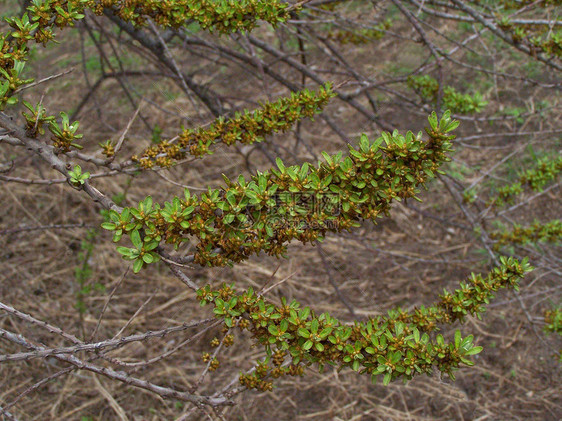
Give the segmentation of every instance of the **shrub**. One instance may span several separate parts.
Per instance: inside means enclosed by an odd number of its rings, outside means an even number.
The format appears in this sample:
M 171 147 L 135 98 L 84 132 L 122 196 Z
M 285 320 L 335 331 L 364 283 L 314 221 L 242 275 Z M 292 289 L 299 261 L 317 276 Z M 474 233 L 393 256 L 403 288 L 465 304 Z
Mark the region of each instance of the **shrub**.
M 519 222 L 501 217 L 555 189 L 561 163 L 546 142 L 541 156 L 511 172 L 507 158 L 499 157 L 489 169 L 472 178 L 476 165 L 454 174 L 457 157 L 472 140 L 504 135 L 496 133 L 459 137 L 458 130 L 476 130 L 481 123 L 518 122 L 501 109 L 492 115 L 498 96 L 497 77 L 558 90 L 559 84 L 466 63 L 452 57 L 464 45 L 427 22 L 460 22 L 482 31 L 482 41 L 504 46 L 560 75 L 560 33 L 550 28 L 562 24 L 532 2 L 500 2 L 499 6 L 453 0 L 450 5 L 419 2 L 373 2 L 375 21 L 364 18 L 364 2 L 312 2 L 201 0 L 136 1 L 106 0 L 35 0 L 22 2 L 21 12 L 6 17 L 0 42 L 0 140 L 10 155 L 18 150 L 34 159 L 14 158 L 0 173 L 0 179 L 18 185 L 67 183 L 76 197 L 88 195 L 87 209 L 102 208 L 95 224 L 111 234 L 118 254 L 140 275 L 168 271 L 192 290 L 190 298 L 212 308 L 212 318 L 122 336 L 123 332 L 148 303 L 148 299 L 116 335 L 96 341 L 105 312 L 114 294 L 95 278 L 92 260 L 99 251 L 98 238 L 109 238 L 93 230 L 84 235 L 74 276 L 80 290 L 74 296 L 79 329 L 58 327 L 30 314 L 25 302 L 0 307 L 11 318 L 40 330 L 37 338 L 7 324 L 0 325 L 0 338 L 12 346 L 0 356 L 0 364 L 51 357 L 66 366 L 51 378 L 79 369 L 149 392 L 154 396 L 190 403 L 202 411 L 232 404 L 234 395 L 248 389 L 271 391 L 281 376 L 305 376 L 308 367 L 347 369 L 388 383 L 438 371 L 454 380 L 456 369 L 476 363 L 470 358 L 484 349 L 456 328 L 440 333 L 442 327 L 480 317 L 499 289 L 518 291 L 521 280 L 532 270 L 527 256 L 539 261 L 540 270 L 557 272 L 546 252 L 539 247 L 560 242 L 560 219 Z M 385 315 L 357 316 L 327 272 L 338 297 L 356 318 L 350 322 L 317 309 L 318 303 L 283 296 L 278 300 L 267 296 L 268 291 L 229 282 L 203 284 L 185 273 L 228 266 L 290 255 L 289 244 L 295 241 L 321 248 L 325 237 L 352 235 L 392 216 L 397 204 L 450 226 L 449 220 L 416 208 L 411 201 L 421 201 L 422 188 L 437 202 L 436 180 L 449 199 L 439 205 L 455 208 L 466 217 L 471 242 L 479 242 L 486 258 L 453 293 L 445 289 L 429 307 L 416 302 L 387 306 Z M 66 72 L 35 81 L 37 54 L 70 45 L 76 27 L 82 38 L 82 55 L 85 60 L 85 34 L 99 57 L 100 66 L 84 66 L 87 92 L 75 109 L 58 110 L 55 94 L 68 88 L 60 84 L 38 98 L 41 86 L 68 77 Z M 363 69 L 342 57 L 348 47 L 359 63 L 367 49 L 394 36 L 402 28 L 413 32 L 428 55 L 418 67 L 381 83 L 363 75 Z M 204 180 L 204 188 L 184 187 L 180 196 L 145 185 L 140 201 L 126 196 L 132 180 L 181 168 L 186 162 L 200 169 L 218 167 L 224 150 L 240 151 L 252 173 L 248 176 L 219 168 L 224 183 Z M 187 389 L 157 375 L 148 380 L 126 367 L 146 366 L 162 360 L 196 338 L 222 328 L 209 343 L 217 350 L 203 353 L 203 373 Z M 313 118 L 332 131 L 331 137 L 348 139 L 329 108 L 338 101 L 354 113 L 353 127 L 360 117 L 377 126 L 380 135 L 359 134 L 345 152 L 324 150 L 335 140 L 323 139 L 320 159 L 302 129 Z M 132 90 L 128 77 L 167 77 L 171 86 L 185 94 L 193 118 L 158 107 L 171 120 L 181 120 L 181 127 L 144 114 L 142 103 L 154 104 L 149 93 Z M 111 108 L 95 99 L 99 122 L 86 117 L 85 106 L 108 79 L 114 79 L 124 95 L 110 98 L 126 100 L 136 110 L 120 135 L 107 139 L 101 116 Z M 238 384 L 203 391 L 200 387 L 208 371 L 222 371 L 221 350 L 234 344 L 236 336 L 249 356 L 250 346 L 260 348 L 259 358 L 237 375 Z M 175 348 L 143 361 L 129 362 L 108 352 L 194 328 L 199 330 Z M 221 60 L 240 65 L 265 87 L 267 100 L 255 101 L 240 94 L 236 83 L 216 88 L 208 68 L 230 70 Z M 478 73 L 470 89 L 446 75 L 445 62 Z M 425 132 L 399 131 L 389 121 L 403 120 L 414 130 L 419 115 L 429 116 Z M 93 329 L 86 328 L 94 296 L 108 293 Z M 145 57 L 127 70 L 118 50 L 124 44 Z M 41 386 L 42 381 L 0 407 L 0 413 L 12 420 L 20 398 Z M 148 142 L 136 142 L 129 135 L 137 117 L 146 125 Z M 559 310 L 546 310 L 544 331 L 559 333 Z M 187 51 L 202 62 L 186 69 L 178 64 L 179 51 Z M 525 125 L 534 118 L 550 123 L 547 105 L 535 113 L 527 112 Z M 27 167 L 41 173 L 42 180 L 7 174 Z M 253 169 L 249 155 L 259 150 L 269 162 Z M 123 176 L 129 177 L 128 186 L 109 194 L 111 183 Z M 331 61 L 326 70 L 310 64 L 324 53 Z M 380 110 L 385 96 L 393 96 L 394 114 Z M 102 394 L 121 417 L 124 411 L 106 390 Z M 40 168 L 45 165 L 59 173 L 59 179 L 46 178 Z M 99 71 L 99 79 L 91 85 L 87 71 Z M 486 76 L 495 79 L 493 90 L 480 79 Z M 71 345 L 43 339 L 56 335 Z M 514 19 L 512 9 L 531 17 Z M 72 225 L 53 225 L 38 230 L 60 229 Z M 521 303 L 521 311 L 532 324 L 528 309 Z M 296 146 L 291 150 L 288 141 L 294 133 Z M 504 172 L 501 177 L 489 177 L 497 169 Z M 119 108 L 114 111 L 120 122 L 124 116 Z M 451 43 L 441 47 L 434 38 Z M 516 146 L 509 158 L 524 149 Z M 544 2 L 547 10 L 558 2 Z M 464 35 L 459 24 L 455 36 Z M 282 142 L 269 142 L 276 134 Z M 252 103 L 251 111 L 240 104 Z

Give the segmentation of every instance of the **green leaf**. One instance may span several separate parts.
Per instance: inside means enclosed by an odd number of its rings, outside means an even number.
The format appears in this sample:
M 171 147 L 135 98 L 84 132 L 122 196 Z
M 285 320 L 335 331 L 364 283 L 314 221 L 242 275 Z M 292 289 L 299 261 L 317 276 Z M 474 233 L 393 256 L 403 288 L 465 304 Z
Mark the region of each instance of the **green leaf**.
M 480 353 L 483 349 L 484 348 L 480 346 L 476 346 L 466 351 L 464 355 L 468 356 L 473 355 Z
M 458 330 L 456 330 L 455 333 L 455 348 L 458 349 L 460 347 L 461 343 L 461 332 Z
M 365 153 L 369 152 L 370 146 L 369 140 L 366 134 L 362 134 L 360 140 L 360 147 L 362 152 Z
M 302 166 L 299 172 L 299 178 L 300 180 L 304 180 L 306 177 L 308 173 L 309 167 L 308 163 L 305 162 Z
M 311 323 L 310 328 L 312 333 L 316 334 L 318 331 L 319 327 L 319 323 L 317 319 L 314 319 Z
M 142 259 L 138 259 L 134 261 L 133 267 L 133 271 L 134 273 L 138 273 L 142 268 L 144 264 L 144 263 Z
M 320 333 L 320 337 L 324 339 L 325 338 L 332 332 L 332 328 L 328 327 L 326 328 L 324 328 Z
M 122 246 L 116 248 L 117 252 L 123 255 L 124 256 L 130 256 L 133 250 L 126 247 L 120 247 Z
M 269 236 L 267 237 L 272 237 L 274 236 L 274 232 L 272 227 L 270 225 L 266 225 L 265 227 L 267 235 Z
M 144 203 L 146 211 L 151 209 L 153 204 L 153 200 L 151 196 L 147 196 L 145 199 Z
M 140 237 L 140 234 L 138 230 L 134 230 L 130 235 L 131 240 L 134 246 L 139 250 L 141 250 L 143 245 L 142 241 Z
M 413 333 L 415 342 L 418 343 L 420 340 L 420 334 L 418 329 L 416 328 L 414 328 Z
M 434 110 L 428 118 L 428 120 L 432 129 L 436 130 L 438 127 L 438 122 L 437 115 Z
M 333 161 L 331 156 L 326 152 L 322 151 L 324 152 L 321 152 L 322 155 L 326 161 L 326 162 L 328 165 L 332 165 Z
M 376 139 L 371 146 L 371 151 L 375 152 L 377 151 L 384 140 L 382 137 L 380 137 Z
M 115 224 L 109 222 L 105 222 L 101 224 L 101 227 L 104 229 L 112 231 L 117 229 L 116 228 Z
M 310 333 L 307 329 L 301 328 L 299 328 L 298 331 L 299 336 L 306 338 L 308 338 L 310 337 Z
M 456 120 L 452 120 L 447 126 L 445 130 L 445 134 L 446 133 L 450 132 L 454 130 L 460 125 L 460 121 Z
M 391 372 L 387 372 L 384 377 L 383 381 L 383 385 L 387 386 L 390 382 L 392 378 L 392 374 Z
M 236 198 L 234 192 L 231 190 L 229 190 L 226 194 L 226 198 L 231 207 L 235 207 L 236 205 Z

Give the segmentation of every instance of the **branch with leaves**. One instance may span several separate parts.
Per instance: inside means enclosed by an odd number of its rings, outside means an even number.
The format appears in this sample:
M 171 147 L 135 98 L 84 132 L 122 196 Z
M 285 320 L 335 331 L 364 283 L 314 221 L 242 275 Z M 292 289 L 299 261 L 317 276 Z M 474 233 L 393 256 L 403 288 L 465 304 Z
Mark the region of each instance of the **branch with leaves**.
M 287 243 L 295 239 L 304 243 L 317 241 L 328 231 L 337 232 L 359 226 L 359 220 L 375 221 L 379 216 L 388 214 L 392 201 L 416 197 L 417 188 L 433 177 L 440 165 L 448 159 L 446 155 L 451 149 L 452 132 L 460 122 L 451 119 L 448 111 L 439 121 L 435 112 L 429 118 L 430 125 L 426 130 L 430 140 L 422 142 L 422 133 L 414 134 L 385 133 L 372 143 L 363 135 L 358 150 L 349 144 L 349 156 L 324 154 L 325 162 L 315 167 L 308 164 L 286 167 L 281 160 L 277 160 L 278 169 L 255 175 L 247 182 L 241 175 L 236 182 L 225 177 L 226 186 L 220 189 L 210 189 L 199 198 L 186 189 L 183 199 L 176 197 L 162 207 L 148 197 L 135 208 L 127 208 L 120 214 L 112 210 L 103 228 L 114 231 L 114 241 L 119 241 L 124 233 L 129 235 L 135 248 L 131 249 L 122 247 L 117 250 L 128 260 L 135 260 L 135 272 L 156 259 L 155 250 L 162 241 L 178 246 L 194 237 L 198 240 L 194 261 L 200 265 L 219 266 L 241 261 L 264 250 L 268 255 L 279 256 L 285 252 Z
M 250 331 L 255 341 L 265 348 L 268 357 L 257 365 L 254 374 L 240 376 L 240 384 L 261 390 L 271 390 L 271 382 L 267 379 L 288 375 L 303 374 L 302 366 L 318 365 L 321 372 L 326 364 L 340 369 L 348 367 L 361 374 L 370 374 L 374 383 L 379 375 L 384 375 L 383 381 L 385 385 L 396 379 L 410 380 L 417 374 L 431 374 L 434 366 L 454 380 L 454 372 L 462 364 L 470 366 L 474 364 L 468 357 L 481 351 L 482 347 L 474 346 L 472 335 L 462 338 L 460 330 L 456 330 L 453 342 L 447 344 L 440 333 L 433 340 L 429 334 L 437 330 L 439 324 L 451 324 L 457 321 L 463 322 L 468 314 L 480 318 L 484 308 L 497 290 L 503 288 L 518 288 L 518 281 L 532 269 L 526 260 L 519 262 L 515 259 L 502 257 L 500 266 L 493 269 L 486 278 L 474 274 L 453 293 L 444 291 L 437 303 L 408 312 L 399 308 L 388 312 L 388 316 L 371 318 L 367 321 L 346 325 L 326 313 L 318 315 L 308 307 L 303 307 L 295 300 L 289 302 L 283 297 L 281 306 L 277 306 L 258 295 L 251 288 L 240 294 L 234 292 L 233 285 L 214 290 L 208 285 L 197 292 L 202 305 L 211 303 L 216 317 L 224 321 L 226 327 Z

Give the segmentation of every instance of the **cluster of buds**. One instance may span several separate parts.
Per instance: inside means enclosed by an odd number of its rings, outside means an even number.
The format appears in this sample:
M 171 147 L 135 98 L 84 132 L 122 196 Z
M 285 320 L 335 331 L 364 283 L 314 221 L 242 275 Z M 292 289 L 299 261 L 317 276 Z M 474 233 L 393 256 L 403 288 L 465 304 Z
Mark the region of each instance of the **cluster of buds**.
M 249 389 L 253 389 L 261 391 L 271 391 L 273 388 L 273 383 L 262 379 L 255 373 L 250 374 L 241 374 L 239 378 L 239 383 Z

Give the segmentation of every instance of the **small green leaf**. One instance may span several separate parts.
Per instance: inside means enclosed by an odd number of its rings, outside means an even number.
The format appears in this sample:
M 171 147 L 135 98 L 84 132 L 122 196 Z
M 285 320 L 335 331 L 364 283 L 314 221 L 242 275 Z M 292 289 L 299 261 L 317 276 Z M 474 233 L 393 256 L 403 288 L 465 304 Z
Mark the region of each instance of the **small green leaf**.
M 142 241 L 140 237 L 140 234 L 138 230 L 134 230 L 130 235 L 131 240 L 134 246 L 139 250 L 141 250 L 143 245 Z
M 117 229 L 116 228 L 115 224 L 107 222 L 105 222 L 101 224 L 101 227 L 104 229 L 112 231 Z
M 392 374 L 391 372 L 387 372 L 384 377 L 383 381 L 383 385 L 387 386 L 390 382 L 392 378 Z
M 456 330 L 455 333 L 455 348 L 458 349 L 460 347 L 461 343 L 461 332 L 458 330 Z
M 133 267 L 133 271 L 134 273 L 138 273 L 142 268 L 144 264 L 144 263 L 142 259 L 138 259 L 134 261 Z
M 299 336 L 306 338 L 308 338 L 310 337 L 310 333 L 307 329 L 301 328 L 299 328 L 298 331 Z
M 123 255 L 124 256 L 130 256 L 132 251 L 132 250 L 126 247 L 120 247 L 122 246 L 116 248 L 117 252 Z
M 464 355 L 468 356 L 470 355 L 474 355 L 480 353 L 483 349 L 484 348 L 480 346 L 476 346 L 466 351 Z

